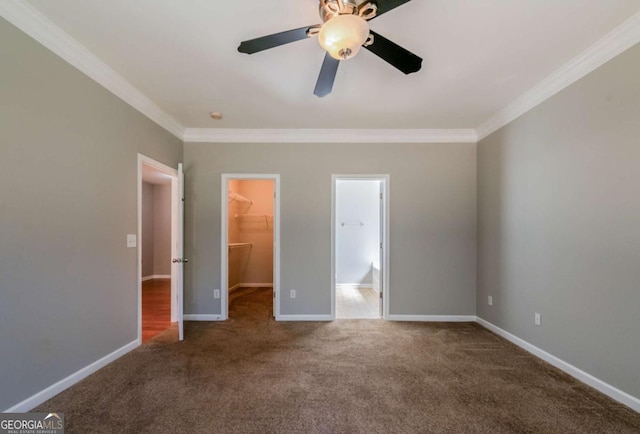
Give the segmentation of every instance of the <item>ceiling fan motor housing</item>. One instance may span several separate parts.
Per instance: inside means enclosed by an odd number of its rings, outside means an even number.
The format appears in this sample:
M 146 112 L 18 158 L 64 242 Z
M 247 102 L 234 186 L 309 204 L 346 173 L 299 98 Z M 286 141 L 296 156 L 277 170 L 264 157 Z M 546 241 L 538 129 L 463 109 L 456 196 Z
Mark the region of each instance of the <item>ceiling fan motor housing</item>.
M 323 23 L 338 15 L 357 15 L 365 20 L 369 20 L 375 17 L 377 12 L 377 6 L 375 2 L 368 0 L 320 0 L 319 12 Z

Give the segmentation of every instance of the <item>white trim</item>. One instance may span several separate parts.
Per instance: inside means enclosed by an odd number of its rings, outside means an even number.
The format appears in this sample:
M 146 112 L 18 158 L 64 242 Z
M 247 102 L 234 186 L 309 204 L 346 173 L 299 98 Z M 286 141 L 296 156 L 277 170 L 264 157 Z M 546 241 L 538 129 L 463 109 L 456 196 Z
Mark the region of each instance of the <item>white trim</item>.
M 242 288 L 266 288 L 273 287 L 273 283 L 238 283 L 228 288 L 228 291 L 231 292 L 237 289 Z
M 142 277 L 141 281 L 146 281 L 156 279 L 170 279 L 171 277 L 171 275 L 151 275 L 143 277 Z
M 333 319 L 331 315 L 279 315 L 276 317 L 276 321 L 332 321 Z
M 185 142 L 226 143 L 477 143 L 477 136 L 475 130 L 471 129 L 234 129 L 212 128 L 186 128 L 182 137 Z
M 280 292 L 279 288 L 280 282 L 280 174 L 235 174 L 223 173 L 221 176 L 221 210 L 220 241 L 221 255 L 220 259 L 221 263 L 220 281 L 221 295 L 220 301 L 221 309 L 221 320 L 226 320 L 228 316 L 228 207 L 228 184 L 230 180 L 242 180 L 261 179 L 274 181 L 274 190 L 275 198 L 274 202 L 273 235 L 274 244 L 273 253 L 273 276 L 274 282 L 270 284 L 263 283 L 259 284 L 246 284 L 256 287 L 263 285 L 262 287 L 273 287 L 275 298 L 275 306 L 274 317 L 278 318 L 280 310 Z M 240 284 L 233 286 L 234 289 L 240 286 Z
M 228 292 L 231 292 L 241 287 L 241 284 L 239 283 L 237 284 L 236 284 L 228 288 Z
M 511 342 L 541 359 L 556 367 L 582 382 L 603 393 L 613 399 L 629 407 L 637 412 L 640 412 L 640 399 L 628 394 L 580 369 L 549 353 L 510 333 L 479 317 L 475 320 L 481 325 L 499 336 Z
M 128 104 L 177 137 L 182 139 L 185 128 L 178 121 L 163 110 L 150 99 L 105 63 L 27 2 L 20 0 L 2 0 L 0 4 L 0 15 L 34 39 L 83 73 L 101 85 Z
M 596 69 L 634 45 L 640 42 L 640 12 L 638 12 L 583 52 L 558 69 L 531 89 L 520 96 L 490 118 L 476 129 L 478 141 L 506 125 Z
M 404 315 L 390 314 L 387 319 L 391 321 L 398 321 L 421 322 L 476 322 L 476 315 Z
M 337 283 L 336 286 L 337 289 L 352 289 L 350 288 L 359 289 L 371 289 L 373 288 L 373 284 L 352 283 Z
M 220 314 L 184 314 L 184 321 L 221 321 L 223 320 Z
M 274 284 L 272 283 L 239 283 L 235 285 L 231 288 L 241 288 L 239 287 L 246 288 L 269 288 L 274 286 Z
M 142 280 L 148 280 L 149 275 L 145 278 L 141 277 L 142 271 L 142 180 L 143 165 L 146 165 L 171 177 L 171 204 L 172 208 L 171 213 L 171 254 L 173 258 L 177 257 L 176 245 L 178 228 L 177 209 L 177 170 L 155 160 L 142 154 L 138 153 L 137 162 L 137 332 L 138 340 L 142 343 Z M 154 275 L 150 278 L 164 276 L 171 278 L 171 322 L 177 321 L 177 264 L 172 263 L 171 270 L 172 275 Z
M 6 413 L 14 413 L 27 412 L 51 398 L 79 382 L 100 369 L 131 351 L 140 346 L 140 340 L 135 340 L 90 364 L 61 380 L 4 411 Z
M 390 239 L 390 178 L 389 174 L 331 174 L 331 250 L 330 266 L 331 274 L 330 278 L 331 284 L 331 312 L 330 316 L 334 321 L 336 318 L 336 290 L 337 286 L 336 279 L 336 227 L 335 223 L 336 217 L 336 186 L 338 180 L 377 180 L 381 182 L 383 186 L 383 192 L 384 221 L 383 259 L 381 265 L 383 277 L 382 285 L 383 285 L 382 302 L 383 308 L 382 319 L 389 320 L 390 277 L 390 257 L 389 253 Z

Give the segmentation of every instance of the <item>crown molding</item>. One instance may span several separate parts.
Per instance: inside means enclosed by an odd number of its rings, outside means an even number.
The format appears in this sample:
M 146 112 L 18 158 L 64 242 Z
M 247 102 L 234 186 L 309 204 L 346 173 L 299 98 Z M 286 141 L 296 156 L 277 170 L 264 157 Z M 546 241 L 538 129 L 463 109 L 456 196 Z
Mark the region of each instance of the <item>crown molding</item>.
M 0 15 L 21 30 L 83 73 L 91 78 L 128 104 L 177 137 L 182 139 L 184 128 L 178 121 L 164 111 L 150 99 L 101 60 L 33 7 L 23 0 L 1 0 L 0 5 Z
M 476 143 L 477 137 L 474 129 L 221 129 L 208 129 L 186 128 L 182 139 L 186 142 L 234 143 Z
M 640 11 L 621 24 L 579 55 L 558 69 L 534 87 L 517 98 L 476 129 L 478 140 L 481 140 L 514 120 L 604 64 L 640 41 Z

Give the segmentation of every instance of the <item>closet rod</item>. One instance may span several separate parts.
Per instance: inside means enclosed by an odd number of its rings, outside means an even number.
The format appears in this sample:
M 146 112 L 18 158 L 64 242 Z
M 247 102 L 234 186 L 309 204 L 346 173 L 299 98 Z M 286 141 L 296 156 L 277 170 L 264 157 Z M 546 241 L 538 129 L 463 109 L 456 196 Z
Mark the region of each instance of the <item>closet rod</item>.
M 228 247 L 229 249 L 229 250 L 241 248 L 246 247 L 250 247 L 250 248 L 254 245 L 251 243 L 229 243 Z

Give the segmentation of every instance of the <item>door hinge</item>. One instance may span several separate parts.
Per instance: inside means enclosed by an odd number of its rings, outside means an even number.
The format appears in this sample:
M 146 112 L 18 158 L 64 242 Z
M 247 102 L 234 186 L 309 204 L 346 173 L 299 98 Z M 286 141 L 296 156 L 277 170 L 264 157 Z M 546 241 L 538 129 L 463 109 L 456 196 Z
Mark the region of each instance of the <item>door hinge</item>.
M 383 244 L 384 243 L 380 242 L 380 249 L 383 249 Z
M 384 292 L 380 291 L 379 296 L 380 299 L 383 299 L 383 293 Z
M 383 193 L 381 193 L 379 195 L 381 201 L 383 198 Z

